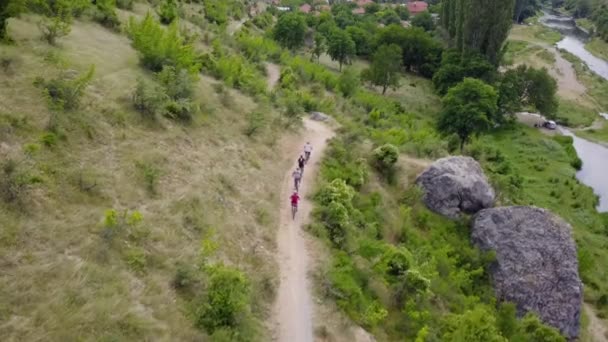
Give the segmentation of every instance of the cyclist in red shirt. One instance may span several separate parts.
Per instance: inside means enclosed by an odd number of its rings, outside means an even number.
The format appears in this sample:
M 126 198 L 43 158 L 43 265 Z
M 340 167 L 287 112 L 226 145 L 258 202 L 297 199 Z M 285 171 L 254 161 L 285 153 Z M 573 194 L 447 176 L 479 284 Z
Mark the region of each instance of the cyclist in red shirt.
M 292 217 L 295 218 L 295 214 L 297 211 L 298 205 L 300 198 L 297 191 L 293 193 L 290 198 L 291 200 L 292 213 Z

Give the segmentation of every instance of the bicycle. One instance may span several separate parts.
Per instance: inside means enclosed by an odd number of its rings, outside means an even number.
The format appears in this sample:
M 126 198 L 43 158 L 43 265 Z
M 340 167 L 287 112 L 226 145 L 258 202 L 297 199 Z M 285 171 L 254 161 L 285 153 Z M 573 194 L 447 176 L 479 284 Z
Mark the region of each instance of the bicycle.
M 292 206 L 292 219 L 295 220 L 295 216 L 297 212 L 298 208 L 298 205 L 296 203 L 292 203 L 291 208 Z

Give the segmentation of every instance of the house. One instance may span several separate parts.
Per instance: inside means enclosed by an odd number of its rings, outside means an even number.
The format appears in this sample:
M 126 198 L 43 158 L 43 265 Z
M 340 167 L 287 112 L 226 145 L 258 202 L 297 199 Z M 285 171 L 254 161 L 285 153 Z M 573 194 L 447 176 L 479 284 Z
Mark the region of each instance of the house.
M 372 0 L 358 0 L 357 3 L 358 7 L 364 7 L 366 5 L 375 2 Z
M 301 5 L 299 9 L 300 11 L 307 14 L 311 12 L 312 8 L 312 6 L 311 5 L 306 3 L 306 4 Z
M 407 7 L 411 15 L 415 15 L 423 12 L 428 10 L 428 5 L 426 2 L 422 1 L 414 1 L 407 3 Z

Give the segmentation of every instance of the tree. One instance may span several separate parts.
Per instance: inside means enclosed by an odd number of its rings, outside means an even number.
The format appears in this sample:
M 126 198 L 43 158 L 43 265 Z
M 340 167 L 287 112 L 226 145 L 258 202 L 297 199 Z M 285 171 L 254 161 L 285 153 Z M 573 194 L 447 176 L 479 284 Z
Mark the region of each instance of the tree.
M 22 0 L 0 0 L 0 41 L 6 39 L 7 37 L 8 19 L 17 15 L 24 10 L 24 4 Z
M 412 26 L 417 27 L 423 28 L 424 30 L 428 32 L 433 30 L 435 26 L 434 21 L 431 15 L 428 11 L 419 14 L 414 17 L 411 21 Z
M 408 20 L 410 16 L 409 10 L 408 10 L 407 6 L 403 5 L 402 5 L 395 7 L 395 12 L 398 14 L 402 21 L 403 20 Z
M 378 32 L 376 40 L 377 46 L 381 45 L 396 44 L 402 48 L 402 54 L 403 66 L 408 70 L 417 72 L 426 77 L 432 77 L 441 60 L 442 48 L 440 44 L 429 34 L 419 27 L 406 29 L 398 25 L 389 25 Z
M 355 55 L 356 49 L 355 44 L 348 33 L 343 30 L 337 29 L 332 32 L 329 38 L 328 45 L 328 53 L 334 61 L 339 61 L 339 70 L 342 71 L 342 65 Z
M 364 72 L 364 78 L 375 86 L 381 86 L 383 95 L 389 87 L 396 88 L 399 84 L 399 72 L 401 68 L 401 57 L 402 53 L 401 49 L 398 45 L 393 44 L 389 45 L 382 45 L 376 52 L 373 57 L 371 66 Z
M 274 37 L 282 46 L 291 50 L 295 50 L 303 45 L 307 26 L 304 18 L 299 13 L 287 13 L 279 17 L 278 21 L 274 29 Z
M 497 104 L 498 96 L 494 88 L 480 80 L 471 78 L 465 78 L 463 82 L 450 89 L 442 101 L 443 108 L 438 123 L 439 130 L 445 134 L 456 134 L 460 139 L 460 148 L 463 149 L 465 144 L 471 136 L 476 135 L 488 130 L 492 127 L 497 110 Z
M 383 11 L 378 13 L 381 22 L 386 25 L 390 25 L 394 24 L 399 25 L 401 24 L 401 20 L 400 16 L 393 10 L 391 9 L 387 9 Z
M 549 74 L 545 68 L 541 69 L 530 68 L 523 64 L 515 69 L 509 70 L 502 75 L 499 86 L 499 107 L 502 113 L 509 114 L 516 112 L 527 106 L 533 106 L 541 114 L 551 117 L 556 113 L 558 106 L 558 102 L 556 97 L 557 87 L 557 83 Z
M 497 65 L 500 59 L 500 54 L 511 27 L 514 13 L 515 0 L 446 0 L 443 5 L 442 24 L 449 34 L 453 42 L 457 49 L 464 53 L 468 51 L 477 51 L 485 55 L 492 64 Z
M 372 35 L 366 30 L 360 27 L 356 26 L 349 26 L 346 30 L 351 37 L 355 43 L 356 51 L 357 56 L 367 56 L 371 52 L 372 48 L 371 49 L 372 41 Z
M 495 67 L 488 61 L 486 57 L 476 52 L 470 52 L 464 55 L 456 50 L 447 50 L 443 54 L 440 68 L 433 74 L 433 82 L 439 94 L 443 95 L 447 93 L 448 89 L 460 82 L 466 77 L 477 78 L 489 83 L 493 83 L 495 78 L 496 72 Z
M 381 6 L 377 3 L 376 2 L 373 2 L 369 3 L 364 6 L 365 12 L 365 13 L 370 14 L 374 14 L 380 11 L 381 10 Z
M 319 33 L 315 33 L 314 38 L 314 47 L 312 51 L 311 58 L 311 59 L 315 58 L 317 62 L 319 61 L 320 57 L 326 50 L 326 41 L 325 37 L 321 34 Z
M 514 12 L 513 16 L 513 20 L 519 23 L 523 22 L 526 19 L 533 16 L 540 10 L 541 6 L 541 2 L 538 0 L 516 0 Z

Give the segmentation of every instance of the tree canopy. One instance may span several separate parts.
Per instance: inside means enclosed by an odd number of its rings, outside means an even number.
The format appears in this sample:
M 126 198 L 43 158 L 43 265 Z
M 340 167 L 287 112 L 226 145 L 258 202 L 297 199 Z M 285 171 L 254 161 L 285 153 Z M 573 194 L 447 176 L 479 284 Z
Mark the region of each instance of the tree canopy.
M 291 50 L 295 50 L 302 46 L 304 43 L 305 34 L 307 26 L 304 17 L 297 13 L 286 13 L 279 17 L 278 21 L 274 29 L 274 37 L 282 46 Z
M 355 43 L 351 38 L 349 34 L 345 30 L 337 29 L 330 34 L 328 41 L 328 46 L 327 51 L 330 56 L 334 61 L 338 61 L 340 72 L 342 69 L 342 65 L 355 55 L 356 49 Z
M 499 108 L 505 113 L 512 113 L 520 110 L 525 107 L 530 106 L 534 107 L 539 113 L 550 117 L 556 114 L 558 106 L 558 102 L 556 98 L 557 86 L 557 82 L 550 76 L 545 68 L 541 69 L 536 69 L 523 65 L 513 69 L 509 70 L 502 75 L 499 87 L 500 96 L 499 99 Z
M 380 46 L 374 55 L 370 66 L 363 74 L 363 78 L 368 81 L 373 85 L 382 87 L 382 92 L 384 95 L 388 87 L 396 88 L 399 83 L 399 72 L 401 68 L 401 56 L 402 52 L 400 46 L 393 44 Z
M 446 134 L 457 134 L 460 140 L 461 150 L 470 137 L 481 133 L 488 130 L 492 127 L 498 109 L 497 105 L 498 95 L 493 87 L 480 80 L 472 78 L 465 78 L 464 81 L 450 89 L 442 101 L 443 108 L 440 115 L 438 123 L 438 127 L 440 131 Z
M 476 51 L 485 55 L 492 64 L 498 65 L 500 58 L 500 53 L 507 37 L 512 24 L 515 2 L 514 0 L 444 0 L 442 12 L 442 25 L 448 32 L 454 46 L 459 50 L 463 52 Z

